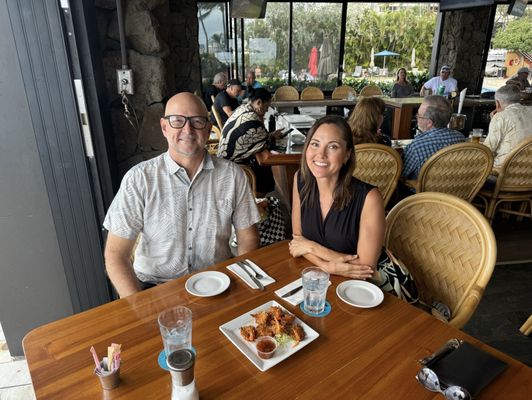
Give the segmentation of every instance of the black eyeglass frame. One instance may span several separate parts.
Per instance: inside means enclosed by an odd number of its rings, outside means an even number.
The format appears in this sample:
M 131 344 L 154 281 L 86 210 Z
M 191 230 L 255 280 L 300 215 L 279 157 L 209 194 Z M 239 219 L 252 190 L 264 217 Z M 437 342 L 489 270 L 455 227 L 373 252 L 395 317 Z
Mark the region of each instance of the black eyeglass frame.
M 197 129 L 204 129 L 208 125 L 209 121 L 207 117 L 203 116 L 186 116 L 180 115 L 174 114 L 176 115 L 169 115 L 162 117 L 167 120 L 170 126 L 175 129 L 179 129 L 183 128 L 188 121 L 192 128 Z M 180 126 L 174 126 L 171 120 L 172 116 L 173 117 L 183 118 L 184 123 Z M 198 125 L 198 121 L 199 122 L 201 126 Z M 177 123 L 178 121 L 173 120 Z

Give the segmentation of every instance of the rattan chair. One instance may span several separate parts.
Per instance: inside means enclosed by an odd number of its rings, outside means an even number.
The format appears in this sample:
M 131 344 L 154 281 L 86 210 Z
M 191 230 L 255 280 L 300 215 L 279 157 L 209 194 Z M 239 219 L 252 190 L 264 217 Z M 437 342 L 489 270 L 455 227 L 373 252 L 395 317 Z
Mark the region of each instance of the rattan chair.
M 493 271 L 496 260 L 496 242 L 494 234 L 489 224 L 482 214 L 472 205 L 464 200 L 448 194 L 432 192 L 414 194 L 399 202 L 389 213 L 386 218 L 385 246 L 393 252 L 407 267 L 415 280 L 421 299 L 424 303 L 430 304 L 434 301 L 439 301 L 449 306 L 452 315 L 449 324 L 459 329 L 463 327 L 471 317 L 479 303 Z
M 238 164 L 241 167 L 245 174 L 251 187 L 253 195 L 256 197 L 256 177 L 253 171 L 250 167 L 243 165 Z
M 397 151 L 388 146 L 380 144 L 360 144 L 355 146 L 355 168 L 353 176 L 362 181 L 378 187 L 383 198 L 384 204 L 386 206 L 396 188 L 402 170 L 403 164 L 400 156 Z
M 211 128 L 211 134 L 214 133 L 217 135 L 216 139 L 212 138 L 213 139 L 209 138 L 206 144 L 207 149 L 210 154 L 215 155 L 217 154 L 219 143 L 219 141 L 221 137 L 221 133 L 219 128 L 213 125 Z
M 321 89 L 317 87 L 309 86 L 304 89 L 301 93 L 301 100 L 322 100 L 324 99 L 324 95 Z
M 521 202 L 521 208 L 518 210 L 513 210 L 509 208 L 500 208 L 499 211 L 510 214 L 530 217 L 532 220 L 532 138 L 524 141 L 514 150 L 509 154 L 499 172 L 494 189 L 482 189 L 479 193 L 479 197 L 484 201 L 485 215 L 491 223 L 499 205 L 506 202 Z
M 461 198 L 469 202 L 473 200 L 484 184 L 493 166 L 493 156 L 490 150 L 484 145 L 473 143 L 460 143 L 445 147 L 434 154 L 424 163 L 419 173 L 417 180 L 407 182 L 408 186 L 415 188 L 417 193 L 426 192 L 439 192 L 451 194 Z
M 220 129 L 220 132 L 223 128 L 223 125 L 222 120 L 220 114 L 214 105 L 214 103 L 211 109 L 211 112 L 214 116 L 219 129 Z
M 383 93 L 381 89 L 378 86 L 374 85 L 368 85 L 361 89 L 360 94 L 358 95 L 363 96 L 367 96 L 365 97 L 374 96 L 383 95 Z
M 278 101 L 289 100 L 299 100 L 299 94 L 296 88 L 291 86 L 283 86 L 278 88 L 275 92 L 274 96 L 274 100 Z
M 332 93 L 331 98 L 331 99 L 336 100 L 341 100 L 349 98 L 349 94 L 352 94 L 352 96 L 356 96 L 356 92 L 354 88 L 351 87 L 346 85 L 342 85 L 335 88 Z

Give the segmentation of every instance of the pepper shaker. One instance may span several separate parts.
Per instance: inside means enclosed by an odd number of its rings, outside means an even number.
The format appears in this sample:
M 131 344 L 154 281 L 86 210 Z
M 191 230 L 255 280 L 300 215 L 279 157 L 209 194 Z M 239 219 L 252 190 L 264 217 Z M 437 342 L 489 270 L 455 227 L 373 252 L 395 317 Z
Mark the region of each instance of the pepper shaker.
M 169 354 L 167 358 L 167 364 L 169 368 L 172 379 L 172 393 L 171 400 L 199 400 L 199 394 L 195 384 L 194 374 L 195 356 L 193 352 L 189 349 L 179 349 Z

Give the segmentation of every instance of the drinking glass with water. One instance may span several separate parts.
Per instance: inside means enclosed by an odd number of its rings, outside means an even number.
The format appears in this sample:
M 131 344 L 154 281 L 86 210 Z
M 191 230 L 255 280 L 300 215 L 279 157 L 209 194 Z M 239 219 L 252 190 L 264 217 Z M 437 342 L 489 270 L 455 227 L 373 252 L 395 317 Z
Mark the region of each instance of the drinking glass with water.
M 302 272 L 302 280 L 304 295 L 304 310 L 308 313 L 317 315 L 323 312 L 325 308 L 326 293 L 329 283 L 329 273 L 317 267 L 307 267 Z
M 178 306 L 165 310 L 158 315 L 158 321 L 165 351 L 166 356 L 167 356 L 174 351 L 181 349 L 191 349 L 192 323 L 192 312 L 189 308 L 182 306 Z

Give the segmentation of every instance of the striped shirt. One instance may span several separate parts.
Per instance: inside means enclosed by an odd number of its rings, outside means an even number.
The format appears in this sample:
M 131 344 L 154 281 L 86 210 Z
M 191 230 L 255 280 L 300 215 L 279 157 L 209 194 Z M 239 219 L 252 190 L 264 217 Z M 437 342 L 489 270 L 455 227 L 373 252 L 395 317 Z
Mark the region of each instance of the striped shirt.
M 448 128 L 434 128 L 426 132 L 417 135 L 412 142 L 404 149 L 403 156 L 404 167 L 403 168 L 403 177 L 410 179 L 417 179 L 419 172 L 425 161 L 442 148 L 454 144 L 464 142 L 465 138 L 462 133 Z
M 127 172 L 122 181 L 121 186 L 109 209 L 104 222 L 104 227 L 115 235 L 126 239 L 135 240 L 140 233 L 140 239 L 135 252 L 134 270 L 140 281 L 153 283 L 166 281 L 203 268 L 232 257 L 229 244 L 232 229 L 232 225 L 238 230 L 247 228 L 259 221 L 260 217 L 252 194 L 243 171 L 235 164 L 226 160 L 212 157 L 207 153 L 195 177 L 190 181 L 185 170 L 172 160 L 167 152 L 155 158 L 141 163 Z

